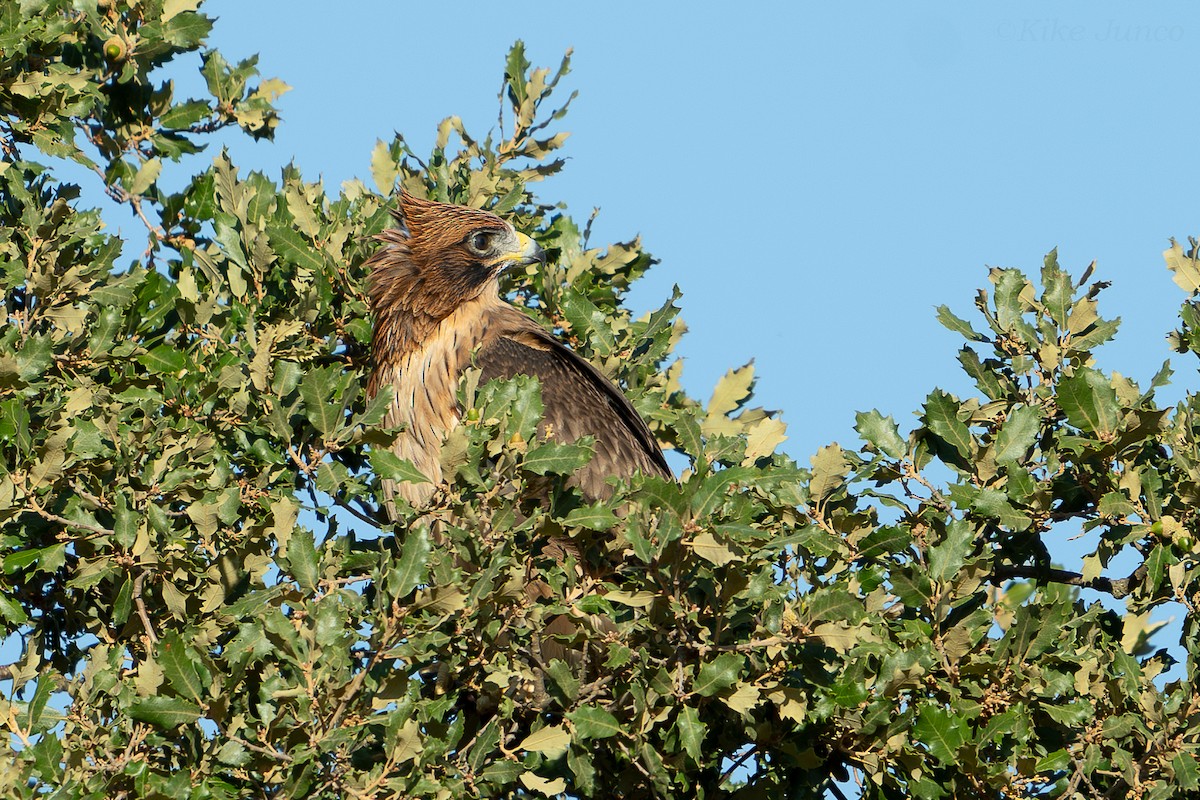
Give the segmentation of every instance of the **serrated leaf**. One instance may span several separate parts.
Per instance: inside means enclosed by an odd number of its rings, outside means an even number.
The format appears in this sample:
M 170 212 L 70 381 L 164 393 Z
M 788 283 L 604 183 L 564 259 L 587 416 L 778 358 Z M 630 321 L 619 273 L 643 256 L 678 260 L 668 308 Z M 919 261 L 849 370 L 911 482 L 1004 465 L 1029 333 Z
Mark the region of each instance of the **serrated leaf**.
M 738 483 L 758 474 L 755 470 L 744 467 L 735 467 L 722 470 L 704 479 L 699 489 L 695 491 L 691 499 L 691 511 L 694 518 L 701 519 L 712 513 L 719 507 L 726 495 L 731 485 Z
M 957 751 L 965 740 L 964 723 L 962 719 L 951 712 L 933 705 L 927 704 L 922 706 L 913 729 L 915 741 L 925 745 L 929 751 L 941 764 L 954 765 L 958 760 Z
M 969 323 L 952 313 L 948 306 L 940 305 L 936 309 L 938 322 L 950 330 L 958 333 L 970 341 L 983 342 L 988 338 L 975 331 Z
M 778 446 L 789 437 L 786 436 L 787 424 L 777 418 L 767 417 L 754 424 L 747 432 L 747 441 L 743 464 L 750 465 L 759 459 L 773 454 Z
M 693 692 L 705 697 L 712 696 L 736 683 L 739 678 L 744 662 L 743 656 L 737 653 L 724 653 L 717 656 L 712 660 L 702 665 L 693 683 Z
M 900 435 L 897 423 L 890 415 L 885 418 L 877 409 L 866 412 L 857 412 L 855 429 L 861 437 L 878 451 L 893 458 L 901 458 L 907 450 L 907 445 Z
M 1200 289 L 1200 259 L 1194 256 L 1189 256 L 1177 242 L 1172 238 L 1168 249 L 1163 252 L 1163 256 L 1175 282 L 1182 289 L 1190 294 L 1196 294 Z
M 722 696 L 721 700 L 727 707 L 739 714 L 746 714 L 762 702 L 761 692 L 755 687 L 749 684 L 743 683 L 733 692 Z
M 594 303 L 581 293 L 569 289 L 561 299 L 562 312 L 576 336 L 591 343 L 601 357 L 607 357 L 614 352 L 616 345 L 611 326 L 605 315 Z
M 1102 438 L 1111 438 L 1117 430 L 1120 420 L 1120 408 L 1115 389 L 1104 375 L 1090 368 L 1079 368 L 1074 375 L 1062 378 L 1057 386 L 1057 398 L 1059 406 L 1073 426 Z
M 842 620 L 854 622 L 862 618 L 865 613 L 864 603 L 850 594 L 846 589 L 839 587 L 831 587 L 814 592 L 808 602 L 806 609 L 805 618 L 812 622 L 823 620 Z
M 186 642 L 176 632 L 167 632 L 160 641 L 157 661 L 165 676 L 177 693 L 190 700 L 199 701 L 205 692 L 205 682 L 202 678 L 197 667 L 189 653 Z
M 339 429 L 343 421 L 343 406 L 339 399 L 335 397 L 337 386 L 329 370 L 319 369 L 308 372 L 301 381 L 300 394 L 304 401 L 305 414 L 318 432 L 327 437 Z
M 429 557 L 432 547 L 428 526 L 420 525 L 409 530 L 405 536 L 399 559 L 392 567 L 392 573 L 389 577 L 389 585 L 393 590 L 395 599 L 403 599 L 424 582 L 428 567 Z
M 707 406 L 707 422 L 727 416 L 740 407 L 751 397 L 754 380 L 754 368 L 752 363 L 737 369 L 728 371 L 718 382 Z
M 845 452 L 838 444 L 834 443 L 820 448 L 816 454 L 811 457 L 812 470 L 809 485 L 810 496 L 815 500 L 821 500 L 831 494 L 845 483 L 845 478 L 850 469 L 850 465 L 845 456 Z
M 577 736 L 582 740 L 607 738 L 621 733 L 622 729 L 616 717 L 609 712 L 596 706 L 581 706 L 566 716 L 572 722 Z
M 703 744 L 707 728 L 707 726 L 700 720 L 698 710 L 690 706 L 681 706 L 676 721 L 676 728 L 685 751 L 692 760 L 697 763 L 701 763 Z
M 1009 413 L 996 438 L 992 455 L 997 463 L 1014 462 L 1022 458 L 1037 439 L 1041 429 L 1041 411 L 1034 406 L 1015 406 Z
M 198 705 L 181 699 L 163 696 L 153 696 L 136 701 L 130 705 L 127 712 L 131 718 L 163 728 L 172 728 L 194 722 L 202 716 L 202 710 Z
M 268 227 L 269 240 L 273 249 L 285 262 L 291 263 L 315 275 L 324 275 L 324 260 L 319 249 L 304 238 L 300 232 L 292 227 L 274 224 Z
M 369 453 L 369 459 L 373 470 L 381 479 L 417 483 L 426 483 L 430 480 L 409 459 L 403 459 L 388 450 L 373 449 Z
M 31 730 L 38 730 L 41 726 L 43 713 L 53 691 L 54 679 L 53 674 L 43 673 L 37 679 L 34 695 L 28 705 L 28 725 Z
M 569 475 L 589 462 L 594 450 L 589 444 L 546 442 L 529 450 L 522 462 L 523 469 L 538 475 L 545 475 L 549 473 Z
M 185 10 L 167 19 L 164 14 L 165 23 L 162 28 L 162 35 L 165 41 L 179 48 L 193 48 L 200 44 L 210 31 L 212 26 L 212 21 L 204 15 Z
M 1056 324 L 1061 328 L 1066 327 L 1074 296 L 1074 288 L 1070 275 L 1059 267 L 1057 260 L 1057 253 L 1055 249 L 1045 257 L 1041 278 L 1043 289 L 1041 302 Z
M 974 546 L 974 536 L 972 526 L 961 520 L 955 520 L 946 526 L 945 536 L 941 542 L 929 548 L 928 557 L 930 578 L 940 581 L 952 580 L 958 573 Z
M 292 532 L 287 549 L 287 557 L 289 565 L 289 572 L 301 587 L 310 591 L 315 590 L 318 582 L 318 557 L 313 533 L 306 528 L 299 528 Z
M 158 346 L 147 352 L 137 356 L 137 361 L 154 373 L 161 374 L 178 375 L 187 365 L 186 355 L 175 347 L 163 344 Z
M 1051 772 L 1068 769 L 1072 762 L 1071 754 L 1065 749 L 1061 748 L 1048 754 L 1036 762 L 1033 769 L 1038 773 Z
M 957 416 L 960 404 L 955 398 L 939 389 L 935 389 L 927 398 L 924 408 L 924 421 L 930 431 L 949 444 L 964 458 L 970 458 L 972 447 L 972 438 L 968 428 Z
M 400 173 L 399 168 L 391 154 L 391 149 L 388 144 L 378 138 L 372 150 L 370 162 L 370 168 L 373 180 L 378 192 L 386 197 L 391 195 L 395 188 L 397 178 Z

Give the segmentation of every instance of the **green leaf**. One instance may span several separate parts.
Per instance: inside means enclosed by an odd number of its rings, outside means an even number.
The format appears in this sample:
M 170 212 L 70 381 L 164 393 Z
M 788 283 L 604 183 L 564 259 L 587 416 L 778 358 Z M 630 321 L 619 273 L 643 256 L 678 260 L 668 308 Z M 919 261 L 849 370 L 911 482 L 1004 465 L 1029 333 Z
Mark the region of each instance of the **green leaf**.
M 335 397 L 338 388 L 331 371 L 326 369 L 317 369 L 306 374 L 300 383 L 300 394 L 304 401 L 305 414 L 316 430 L 324 436 L 329 437 L 341 428 L 344 417 L 343 413 L 344 407 L 339 398 Z
M 717 509 L 729 491 L 730 486 L 746 480 L 751 477 L 757 477 L 759 473 L 752 468 L 740 467 L 735 467 L 721 470 L 705 479 L 698 490 L 693 494 L 691 501 L 691 510 L 694 518 L 699 519 L 706 517 Z
M 592 505 L 582 506 L 571 510 L 563 520 L 567 526 L 576 526 L 598 531 L 606 531 L 611 529 L 619 523 L 619 519 L 613 511 L 602 503 L 597 503 Z
M 983 342 L 988 341 L 987 337 L 975 331 L 969 323 L 953 314 L 947 305 L 938 305 L 937 310 L 937 321 L 950 330 L 960 334 L 970 341 Z
M 897 424 L 891 416 L 885 417 L 877 409 L 869 412 L 857 412 L 855 429 L 861 437 L 878 451 L 893 458 L 902 458 L 907 450 L 907 445 L 900 435 Z
M 582 740 L 607 738 L 622 733 L 622 728 L 616 717 L 609 712 L 596 706 L 587 705 L 579 707 L 566 716 L 573 724 L 577 737 Z
M 368 455 L 374 473 L 382 479 L 416 483 L 428 483 L 428 478 L 409 459 L 402 459 L 389 450 L 373 449 Z
M 930 577 L 938 581 L 952 580 L 963 566 L 967 557 L 974 548 L 974 532 L 969 524 L 961 520 L 955 520 L 946 526 L 946 533 L 943 540 L 929 549 L 928 556 Z
M 571 740 L 570 735 L 564 726 L 560 725 L 547 726 L 531 733 L 517 745 L 516 749 L 539 753 L 551 758 L 556 758 L 566 752 Z
M 158 346 L 147 352 L 137 356 L 137 361 L 155 374 L 164 374 L 176 376 L 184 370 L 187 364 L 186 354 L 170 345 L 163 344 Z
M 126 496 L 123 492 L 116 495 L 114 506 L 114 521 L 113 528 L 115 541 L 122 547 L 127 548 L 132 547 L 136 539 L 138 524 L 138 517 L 131 510 Z
M 393 590 L 395 599 L 403 599 L 425 581 L 432 546 L 428 526 L 418 525 L 405 534 L 400 556 L 397 562 L 393 565 L 389 580 L 389 587 Z
M 865 560 L 875 559 L 903 551 L 911 545 L 913 540 L 912 534 L 908 529 L 898 526 L 880 526 L 869 533 L 858 545 L 859 558 Z
M 694 681 L 692 690 L 697 694 L 707 697 L 712 696 L 737 682 L 744 664 L 744 657 L 737 653 L 724 653 L 717 656 L 712 660 L 702 665 Z
M 1041 411 L 1036 406 L 1015 406 L 1009 413 L 996 439 L 994 447 L 994 458 L 997 463 L 1014 462 L 1022 459 L 1038 438 L 1041 426 Z
M 696 554 L 705 560 L 718 566 L 723 566 L 734 561 L 743 560 L 723 543 L 719 541 L 709 532 L 702 532 L 691 539 L 688 544 Z
M 834 443 L 820 448 L 817 453 L 811 457 L 812 470 L 809 485 L 810 494 L 814 500 L 820 500 L 830 495 L 845 484 L 845 479 L 850 470 L 850 465 L 846 458 L 845 452 L 838 444 Z
M 1038 773 L 1055 772 L 1068 769 L 1072 762 L 1071 754 L 1065 749 L 1060 748 L 1038 760 L 1034 766 L 1034 770 Z
M 159 644 L 158 662 L 165 676 L 176 691 L 186 699 L 198 701 L 205 695 L 206 679 L 202 677 L 185 641 L 176 632 L 166 632 Z
M 697 764 L 702 763 L 703 753 L 703 743 L 708 727 L 700 720 L 698 710 L 690 706 L 681 706 L 676 721 L 676 727 L 681 743 L 689 757 Z
M 814 591 L 808 600 L 805 618 L 811 622 L 826 620 L 856 622 L 865 615 L 865 607 L 863 602 L 849 593 L 846 589 L 839 587 L 831 587 Z
M 132 599 L 133 579 L 127 576 L 123 581 L 113 605 L 113 621 L 118 625 L 124 625 L 128 619 L 132 609 Z
M 526 83 L 526 74 L 530 67 L 530 63 L 525 56 L 524 42 L 517 40 L 510 49 L 506 63 L 505 76 L 509 91 L 510 98 L 515 105 L 520 106 L 527 98 Z
M 285 262 L 293 264 L 315 276 L 325 275 L 325 263 L 321 254 L 323 251 L 304 238 L 302 234 L 293 227 L 273 224 L 268 227 L 269 240 L 274 250 Z
M 923 418 L 928 429 L 938 437 L 949 444 L 963 459 L 971 456 L 973 442 L 968 428 L 957 416 L 960 406 L 959 401 L 940 389 L 935 389 L 928 397 L 925 404 Z
M 920 709 L 917 721 L 913 727 L 917 741 L 925 745 L 933 757 L 943 764 L 952 765 L 958 762 L 958 749 L 966 739 L 965 726 L 963 719 L 944 709 L 931 704 L 925 704 Z
M 176 698 L 163 696 L 153 696 L 136 701 L 129 706 L 128 713 L 133 719 L 151 724 L 163 728 L 172 728 L 194 722 L 202 716 L 202 709 L 194 703 Z
M 162 161 L 157 158 L 152 158 L 142 164 L 128 189 L 129 193 L 133 195 L 140 195 L 145 193 L 158 178 L 162 169 Z
M 318 556 L 315 546 L 315 540 L 312 532 L 304 528 L 297 528 L 292 534 L 288 543 L 287 554 L 290 574 L 302 588 L 311 591 L 315 590 L 318 582 Z
M 212 26 L 211 20 L 206 16 L 190 11 L 184 11 L 170 18 L 162 27 L 162 35 L 164 40 L 179 48 L 191 49 L 199 45 L 208 34 Z
M 1058 404 L 1073 426 L 1104 439 L 1112 438 L 1118 428 L 1120 416 L 1117 394 L 1110 381 L 1101 373 L 1091 368 L 1078 368 L 1073 376 L 1061 378 L 1057 388 Z
M 589 462 L 594 451 L 591 444 L 546 442 L 529 450 L 522 462 L 523 469 L 538 475 L 554 474 L 569 475 Z
M 1194 790 L 1200 787 L 1200 768 L 1197 763 L 1197 758 L 1195 753 L 1185 751 L 1177 754 L 1171 761 L 1171 768 L 1174 774 L 1176 784 L 1183 790 Z
M 28 711 L 29 728 L 34 731 L 41 729 L 42 716 L 53 690 L 54 680 L 53 674 L 44 671 L 37 679 L 34 695 L 29 704 Z
M 1066 328 L 1070 311 L 1074 298 L 1074 286 L 1070 275 L 1058 266 L 1056 248 L 1045 257 L 1041 278 L 1043 289 L 1041 302 L 1055 323 L 1061 328 Z
M 614 352 L 616 345 L 611 326 L 602 311 L 584 295 L 569 289 L 561 301 L 563 314 L 576 336 L 589 342 L 594 346 L 598 354 L 603 357 L 609 356 Z
M 174 106 L 159 118 L 160 126 L 170 129 L 184 129 L 211 116 L 212 110 L 208 103 L 202 101 L 192 100 Z
M 707 407 L 708 420 L 727 416 L 742 406 L 751 397 L 754 381 L 754 368 L 752 363 L 735 370 L 730 370 L 718 381 Z

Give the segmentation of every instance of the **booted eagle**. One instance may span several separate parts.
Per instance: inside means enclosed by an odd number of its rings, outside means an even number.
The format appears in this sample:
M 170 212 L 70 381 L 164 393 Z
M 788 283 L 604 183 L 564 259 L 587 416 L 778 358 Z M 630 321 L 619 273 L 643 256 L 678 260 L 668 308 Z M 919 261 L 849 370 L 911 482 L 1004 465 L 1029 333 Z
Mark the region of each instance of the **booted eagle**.
M 397 456 L 410 460 L 432 483 L 382 483 L 390 515 L 395 519 L 393 499 L 397 494 L 416 506 L 425 503 L 441 481 L 440 448 L 459 418 L 456 390 L 463 370 L 473 366 L 481 370 L 480 382 L 523 374 L 539 378 L 544 409 L 541 435 L 566 444 L 588 435 L 595 437 L 595 456 L 570 479 L 590 499 L 605 499 L 613 490 L 605 481 L 610 476 L 627 478 L 637 472 L 664 477 L 671 475 L 658 443 L 626 397 L 597 368 L 566 347 L 549 332 L 499 296 L 498 276 L 505 268 L 545 261 L 539 245 L 496 215 L 482 210 L 430 201 L 402 192 L 398 210 L 391 211 L 400 225 L 377 236 L 384 245 L 368 260 L 370 302 L 374 318 L 372 368 L 366 391 L 373 398 L 385 384 L 394 386 L 394 400 L 386 420 L 389 426 L 403 426 L 393 449 Z

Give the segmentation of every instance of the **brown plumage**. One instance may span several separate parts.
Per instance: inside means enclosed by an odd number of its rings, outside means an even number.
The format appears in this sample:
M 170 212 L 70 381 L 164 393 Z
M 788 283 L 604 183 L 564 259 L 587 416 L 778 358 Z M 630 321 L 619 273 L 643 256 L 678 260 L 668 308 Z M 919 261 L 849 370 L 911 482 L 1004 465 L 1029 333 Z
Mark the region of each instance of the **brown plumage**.
M 432 483 L 424 484 L 384 482 L 384 492 L 394 519 L 392 499 L 396 494 L 415 504 L 424 504 L 441 481 L 440 447 L 460 416 L 455 392 L 463 370 L 473 365 L 481 369 L 481 382 L 523 374 L 539 378 L 545 411 L 540 432 L 544 437 L 567 443 L 587 435 L 595 436 L 595 457 L 571 479 L 588 499 L 610 496 L 609 476 L 627 478 L 637 472 L 665 477 L 671 474 L 658 444 L 627 398 L 602 373 L 526 315 L 499 297 L 498 276 L 506 268 L 544 259 L 538 244 L 490 212 L 420 199 L 402 191 L 399 209 L 392 213 L 401 225 L 377 236 L 384 246 L 370 258 L 369 292 L 375 323 L 373 335 L 373 368 L 366 390 L 373 398 L 384 385 L 394 385 L 395 398 L 386 423 L 405 427 L 394 444 L 396 455 L 411 460 Z

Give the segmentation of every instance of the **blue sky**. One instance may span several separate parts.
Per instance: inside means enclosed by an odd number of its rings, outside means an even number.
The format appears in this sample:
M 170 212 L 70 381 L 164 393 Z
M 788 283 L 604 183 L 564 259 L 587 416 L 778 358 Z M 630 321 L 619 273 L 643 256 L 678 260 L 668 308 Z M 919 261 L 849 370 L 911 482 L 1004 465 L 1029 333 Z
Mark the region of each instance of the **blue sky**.
M 1118 341 L 1103 351 L 1102 365 L 1145 381 L 1169 355 L 1163 339 L 1182 300 L 1160 258 L 1169 237 L 1200 232 L 1199 197 L 1191 185 L 1197 135 L 1191 116 L 1200 7 L 1186 3 L 768 3 L 605 2 L 528 5 L 291 2 L 211 0 L 202 9 L 218 19 L 210 41 L 232 59 L 259 52 L 263 74 L 280 76 L 295 88 L 279 102 L 284 118 L 274 144 L 234 141 L 235 160 L 273 173 L 293 157 L 311 179 L 321 174 L 332 188 L 353 175 L 369 179 L 370 148 L 396 130 L 425 153 L 441 118 L 457 113 L 477 136 L 494 127 L 504 55 L 515 38 L 524 39 L 533 63 L 552 66 L 573 46 L 573 71 L 563 84 L 581 93 L 562 126 L 570 132 L 567 171 L 538 188 L 544 198 L 565 201 L 577 218 L 600 206 L 595 241 L 624 240 L 639 232 L 661 263 L 634 293 L 638 308 L 657 306 L 676 282 L 683 288 L 685 387 L 704 400 L 725 369 L 756 359 L 759 403 L 782 411 L 790 432 L 786 449 L 801 461 L 833 439 L 854 446 L 854 412 L 875 407 L 911 428 L 914 412 L 934 385 L 968 393 L 954 357 L 960 342 L 935 322 L 933 309 L 944 302 L 966 317 L 990 266 L 1016 266 L 1036 275 L 1043 255 L 1057 245 L 1061 263 L 1078 274 L 1095 258 L 1098 278 L 1113 281 L 1100 309 L 1125 320 Z M 1179 359 L 1178 382 L 1196 385 L 1190 359 Z

